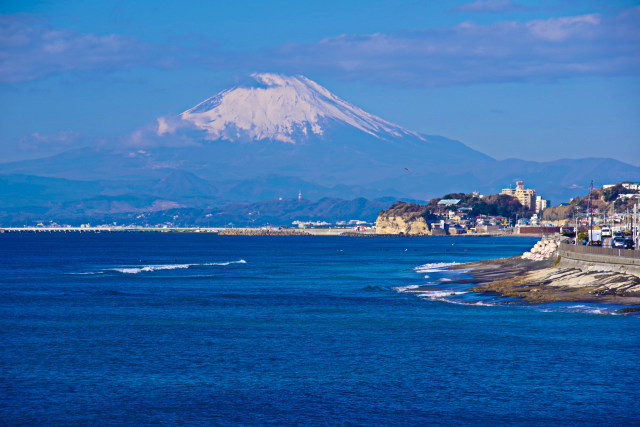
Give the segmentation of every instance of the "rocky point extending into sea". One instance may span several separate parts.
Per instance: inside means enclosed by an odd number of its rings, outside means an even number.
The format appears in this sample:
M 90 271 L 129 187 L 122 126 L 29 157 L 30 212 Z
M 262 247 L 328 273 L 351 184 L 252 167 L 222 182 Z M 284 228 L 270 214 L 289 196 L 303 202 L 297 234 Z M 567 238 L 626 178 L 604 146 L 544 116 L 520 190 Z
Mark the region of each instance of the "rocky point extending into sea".
M 451 266 L 451 270 L 467 270 L 470 277 L 460 281 L 465 283 L 478 284 L 470 291 L 513 298 L 513 303 L 529 303 L 538 304 L 554 302 L 584 302 L 623 305 L 640 305 L 640 276 L 637 269 L 626 269 L 624 273 L 618 268 L 599 268 L 593 263 L 580 263 L 557 256 L 558 240 L 539 241 L 531 251 L 526 252 L 521 256 L 487 260 Z M 630 308 L 617 311 L 622 312 L 640 311 L 640 309 Z

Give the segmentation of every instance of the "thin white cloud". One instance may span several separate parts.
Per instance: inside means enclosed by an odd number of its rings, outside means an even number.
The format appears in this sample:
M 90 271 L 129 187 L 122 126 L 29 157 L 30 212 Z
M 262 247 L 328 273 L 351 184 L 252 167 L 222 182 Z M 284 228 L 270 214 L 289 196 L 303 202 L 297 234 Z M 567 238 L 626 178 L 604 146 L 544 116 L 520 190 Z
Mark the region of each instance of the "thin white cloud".
M 458 12 L 487 13 L 498 13 L 522 10 L 528 9 L 526 7 L 514 4 L 511 0 L 477 0 L 470 3 L 466 3 L 453 9 L 453 11 Z
M 535 37 L 551 41 L 562 41 L 574 36 L 585 38 L 590 35 L 596 35 L 601 23 L 602 19 L 599 14 L 591 14 L 572 17 L 551 18 L 544 20 L 536 20 L 528 22 L 526 26 Z
M 34 132 L 22 138 L 18 141 L 18 148 L 23 151 L 52 151 L 67 149 L 76 146 L 82 142 L 83 138 L 82 134 L 74 131 L 61 131 L 53 134 L 45 134 L 37 132 Z
M 640 75 L 640 7 L 634 7 L 614 17 L 591 14 L 524 21 L 501 21 L 486 25 L 465 22 L 455 26 L 396 33 L 350 34 L 327 38 L 311 44 L 289 44 L 256 52 L 220 50 L 218 45 L 201 43 L 197 46 L 169 45 L 163 47 L 144 45 L 126 36 L 85 34 L 50 27 L 46 22 L 27 15 L 0 15 L 0 83 L 13 83 L 38 79 L 57 73 L 87 71 L 96 73 L 129 68 L 140 65 L 165 68 L 172 65 L 199 66 L 210 69 L 242 72 L 268 70 L 366 82 L 414 87 L 462 85 L 494 82 L 543 81 L 584 76 Z M 510 2 L 502 2 L 503 6 L 519 7 Z M 490 2 L 481 2 L 485 7 Z
M 0 15 L 0 83 L 14 83 L 38 79 L 56 73 L 73 71 L 108 70 L 127 68 L 149 61 L 149 48 L 128 37 L 114 34 L 107 35 L 81 34 L 69 30 L 53 28 L 44 21 L 27 14 Z
M 314 44 L 290 44 L 247 60 L 247 65 L 280 70 L 287 72 L 328 76 L 334 78 L 361 80 L 377 83 L 400 84 L 408 86 L 440 86 L 496 82 L 523 81 L 542 81 L 583 76 L 610 75 L 640 75 L 640 6 L 613 17 L 604 17 L 598 14 L 592 14 L 524 22 L 506 21 L 483 25 L 467 22 L 451 27 L 391 34 L 343 35 L 322 40 Z

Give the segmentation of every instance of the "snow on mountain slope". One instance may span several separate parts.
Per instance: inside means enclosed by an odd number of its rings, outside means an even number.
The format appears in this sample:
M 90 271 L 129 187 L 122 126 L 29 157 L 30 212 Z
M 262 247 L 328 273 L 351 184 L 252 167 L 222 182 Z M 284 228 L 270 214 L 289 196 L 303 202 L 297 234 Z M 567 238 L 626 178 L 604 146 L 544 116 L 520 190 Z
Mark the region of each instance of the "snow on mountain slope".
M 254 87 L 236 87 L 222 92 L 206 100 L 194 107 L 180 114 L 180 118 L 206 131 L 208 140 L 224 139 L 233 141 L 246 138 L 253 140 L 262 140 L 267 139 L 293 143 L 312 134 L 323 135 L 329 122 L 333 120 L 353 127 L 378 138 L 401 137 L 409 135 L 423 139 L 420 135 L 368 113 L 357 107 L 341 99 L 320 85 L 302 76 L 289 77 L 277 74 L 256 74 L 251 75 L 259 83 Z M 160 133 L 165 122 L 160 122 Z

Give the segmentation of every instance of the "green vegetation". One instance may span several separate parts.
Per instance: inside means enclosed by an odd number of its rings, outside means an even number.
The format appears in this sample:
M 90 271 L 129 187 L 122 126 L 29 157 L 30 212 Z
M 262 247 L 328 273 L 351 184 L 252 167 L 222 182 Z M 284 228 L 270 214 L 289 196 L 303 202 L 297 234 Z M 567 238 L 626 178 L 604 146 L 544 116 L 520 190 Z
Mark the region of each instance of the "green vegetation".
M 531 216 L 531 211 L 527 210 L 516 198 L 502 194 L 496 194 L 480 197 L 476 194 L 454 193 L 445 195 L 441 198 L 432 199 L 426 206 L 430 211 L 435 212 L 442 210 L 446 210 L 447 207 L 439 206 L 438 202 L 443 199 L 459 199 L 460 203 L 453 208 L 456 209 L 463 207 L 471 208 L 470 214 L 474 216 L 482 215 L 507 217 L 508 218 L 517 216 L 521 218 Z
M 530 217 L 532 212 L 524 208 L 517 199 L 507 195 L 497 194 L 481 197 L 475 194 L 456 193 L 452 193 L 439 198 L 432 199 L 427 205 L 420 205 L 415 203 L 397 202 L 385 210 L 380 211 L 379 216 L 392 217 L 401 217 L 406 220 L 410 220 L 422 217 L 426 220 L 436 219 L 435 214 L 440 212 L 445 213 L 450 210 L 458 210 L 462 208 L 468 208 L 468 216 L 475 217 L 482 215 L 493 216 L 499 216 L 510 218 L 517 216 L 521 218 Z M 457 199 L 461 202 L 453 206 L 448 206 L 438 205 L 438 202 L 444 199 Z
M 421 205 L 414 203 L 409 203 L 400 201 L 395 203 L 387 209 L 379 211 L 379 215 L 391 216 L 400 217 L 407 219 L 412 219 L 422 217 L 426 219 L 430 219 L 430 214 L 428 209 L 428 205 Z
M 594 189 L 591 193 L 591 208 L 597 209 L 601 212 L 614 212 L 612 211 L 622 212 L 633 208 L 634 199 L 618 199 L 620 194 L 634 193 L 634 191 L 625 189 L 622 185 L 624 183 L 620 183 L 606 189 Z M 551 207 L 544 210 L 542 217 L 543 220 L 562 220 L 572 218 L 576 211 L 584 213 L 589 205 L 589 193 L 584 196 L 573 199 L 568 205 Z

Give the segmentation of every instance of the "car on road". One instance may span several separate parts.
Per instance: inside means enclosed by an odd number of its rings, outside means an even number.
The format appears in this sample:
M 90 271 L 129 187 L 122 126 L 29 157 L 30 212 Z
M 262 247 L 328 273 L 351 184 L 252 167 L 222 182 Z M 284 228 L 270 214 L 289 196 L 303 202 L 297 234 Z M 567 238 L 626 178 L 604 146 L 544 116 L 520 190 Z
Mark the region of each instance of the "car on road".
M 623 237 L 615 237 L 614 239 L 613 237 L 613 242 L 612 244 L 613 248 L 624 248 L 625 244 L 625 238 Z
M 632 239 L 628 238 L 624 240 L 624 248 L 627 249 L 634 249 L 634 242 Z

